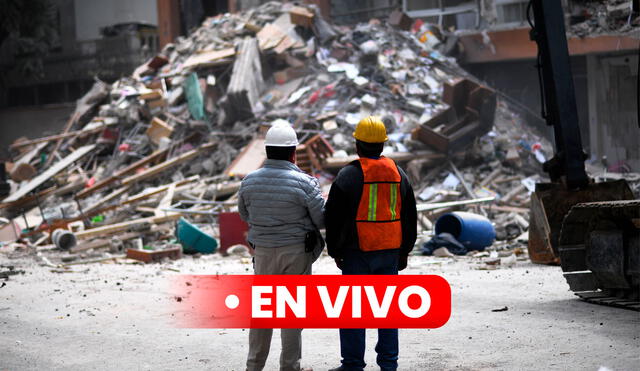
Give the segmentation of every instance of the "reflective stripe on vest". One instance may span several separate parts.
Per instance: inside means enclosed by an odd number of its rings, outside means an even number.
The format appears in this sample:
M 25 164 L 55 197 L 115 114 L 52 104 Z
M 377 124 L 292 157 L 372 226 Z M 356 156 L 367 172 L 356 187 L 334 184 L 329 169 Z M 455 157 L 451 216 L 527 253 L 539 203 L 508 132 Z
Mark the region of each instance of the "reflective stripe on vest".
M 396 165 L 391 159 L 382 156 L 378 159 L 360 158 L 359 160 L 362 168 L 364 180 L 362 193 L 356 217 L 356 224 L 360 249 L 364 251 L 382 250 L 399 248 L 402 240 L 402 235 L 400 218 L 401 204 L 400 187 L 401 177 Z

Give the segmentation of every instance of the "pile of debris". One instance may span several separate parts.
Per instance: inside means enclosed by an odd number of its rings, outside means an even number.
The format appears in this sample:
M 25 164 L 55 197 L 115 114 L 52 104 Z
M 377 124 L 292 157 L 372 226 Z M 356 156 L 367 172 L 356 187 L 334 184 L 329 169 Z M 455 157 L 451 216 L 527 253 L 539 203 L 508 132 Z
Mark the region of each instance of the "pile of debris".
M 197 253 L 226 252 L 231 245 L 243 244 L 246 227 L 234 210 L 241 178 L 264 163 L 264 134 L 272 121 L 287 120 L 299 132 L 298 166 L 319 178 L 326 193 L 337 170 L 355 158 L 352 133 L 359 119 L 366 115 L 382 116 L 390 136 L 384 154 L 406 165 L 416 190 L 423 229 L 430 230 L 437 215 L 461 207 L 489 217 L 498 225 L 498 239 L 508 241 L 527 231 L 528 195 L 540 175 L 540 163 L 552 152 L 550 144 L 526 129 L 523 120 L 503 102 L 497 100 L 495 92 L 460 69 L 454 60 L 441 55 L 434 47 L 440 41 L 431 33 L 429 39 L 399 28 L 398 24 L 376 20 L 350 27 L 335 27 L 324 21 L 315 8 L 272 2 L 241 13 L 221 15 L 208 19 L 188 37 L 180 38 L 131 74 L 109 85 L 98 81 L 79 103 L 61 134 L 43 138 L 18 140 L 10 146 L 14 156 L 8 168 L 12 192 L 0 202 L 0 209 L 6 218 L 0 229 L 0 247 L 16 253 L 37 252 L 44 263 L 54 266 L 127 257 L 145 261 L 180 257 L 183 250 Z
M 574 1 L 571 3 L 570 24 L 568 32 L 579 37 L 594 36 L 592 35 L 614 33 L 618 35 L 636 31 L 640 28 L 640 13 L 633 11 L 633 0 L 608 0 L 606 1 Z

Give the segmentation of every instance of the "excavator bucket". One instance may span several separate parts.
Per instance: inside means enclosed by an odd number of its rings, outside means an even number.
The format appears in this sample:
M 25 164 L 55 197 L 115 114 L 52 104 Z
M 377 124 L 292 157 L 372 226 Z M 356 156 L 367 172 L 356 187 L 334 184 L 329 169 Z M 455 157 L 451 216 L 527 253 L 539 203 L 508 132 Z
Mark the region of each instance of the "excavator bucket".
M 579 190 L 567 190 L 561 183 L 536 183 L 536 190 L 531 196 L 530 219 L 528 250 L 531 261 L 540 264 L 560 264 L 560 256 L 558 250 L 560 234 L 563 221 L 565 217 L 574 205 L 587 202 L 630 200 L 634 199 L 633 194 L 625 180 L 590 184 L 587 188 Z

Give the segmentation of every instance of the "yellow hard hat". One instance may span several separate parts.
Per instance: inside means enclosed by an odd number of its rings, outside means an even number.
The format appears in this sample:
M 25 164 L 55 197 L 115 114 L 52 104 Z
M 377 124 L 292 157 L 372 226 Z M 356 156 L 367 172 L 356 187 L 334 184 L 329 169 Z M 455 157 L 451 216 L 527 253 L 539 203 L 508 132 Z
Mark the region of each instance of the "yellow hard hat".
M 369 116 L 362 119 L 358 124 L 353 135 L 356 139 L 364 142 L 371 143 L 382 143 L 388 140 L 385 126 L 381 119 L 377 117 L 373 116 Z

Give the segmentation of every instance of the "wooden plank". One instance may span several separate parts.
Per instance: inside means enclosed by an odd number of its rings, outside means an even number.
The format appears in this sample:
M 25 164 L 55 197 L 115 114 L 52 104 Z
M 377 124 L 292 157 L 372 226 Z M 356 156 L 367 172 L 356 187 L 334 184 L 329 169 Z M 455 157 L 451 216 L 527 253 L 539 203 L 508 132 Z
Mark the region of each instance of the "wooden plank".
M 122 206 L 144 200 L 167 190 L 170 184 L 156 188 L 149 190 L 143 192 L 129 197 L 118 204 L 114 204 L 97 209 L 93 210 L 90 212 L 83 213 L 88 217 L 106 212 L 117 208 Z M 190 182 L 195 181 L 199 179 L 199 175 L 195 175 L 179 182 L 171 183 L 171 184 L 175 184 L 178 188 L 175 190 L 180 190 Z
M 486 177 L 480 182 L 479 186 L 480 188 L 485 187 L 489 184 L 501 173 L 502 169 L 499 167 L 495 169 Z
M 123 205 L 139 201 L 169 190 L 172 187 L 178 187 L 198 180 L 200 175 L 195 175 L 186 179 L 176 182 L 165 185 L 155 188 L 146 190 L 143 192 L 129 197 L 124 201 L 122 203 Z
M 198 54 L 192 56 L 187 59 L 183 65 L 183 69 L 194 67 L 202 67 L 209 66 L 215 63 L 224 58 L 234 57 L 235 53 L 235 48 L 228 48 L 226 49 L 205 52 Z
M 180 259 L 182 256 L 182 247 L 177 247 L 175 248 L 171 248 L 160 250 L 146 251 L 148 250 L 127 249 L 127 258 L 141 261 L 146 263 L 155 262 L 161 261 L 166 258 L 169 258 L 173 260 Z
M 438 203 L 426 203 L 417 205 L 417 211 L 419 212 L 439 209 L 457 206 L 489 202 L 494 201 L 495 197 L 491 196 L 491 197 L 480 198 L 467 200 L 446 202 Z
M 101 189 L 118 180 L 122 177 L 127 175 L 135 171 L 139 168 L 164 156 L 168 153 L 168 149 L 163 149 L 165 150 L 160 150 L 153 153 L 116 172 L 115 174 L 100 181 L 99 181 L 91 187 L 84 190 L 75 195 L 78 198 L 84 198 L 93 193 Z
M 393 152 L 384 156 L 396 161 L 402 162 L 417 159 L 430 159 L 435 160 L 447 158 L 445 154 L 437 153 L 430 151 L 419 151 L 415 152 Z M 332 157 L 327 158 L 323 166 L 329 169 L 335 169 L 343 167 L 353 161 L 357 160 L 359 158 L 356 154 L 342 158 L 338 158 Z
M 243 178 L 251 172 L 260 168 L 266 159 L 266 154 L 264 142 L 264 139 L 257 138 L 253 140 L 243 148 L 243 149 L 240 153 L 227 168 L 223 173 L 230 176 L 236 176 Z
M 269 23 L 262 28 L 257 34 L 256 36 L 258 39 L 260 48 L 262 51 L 276 47 L 286 36 L 286 33 L 279 27 L 271 23 Z
M 0 203 L 0 209 L 16 209 L 28 207 L 35 204 L 37 198 L 41 202 L 47 197 L 54 193 L 57 189 L 57 187 L 51 187 L 46 189 L 35 194 L 29 195 L 16 201 L 12 202 L 4 202 Z
M 524 208 L 511 206 L 501 205 L 490 205 L 488 206 L 481 206 L 484 208 L 491 210 L 506 212 L 511 212 L 521 214 L 527 214 L 531 213 L 529 208 Z
M 455 175 L 459 180 L 462 184 L 466 192 L 470 197 L 475 199 L 477 197 L 476 196 L 472 189 L 467 183 L 462 175 L 458 169 L 453 163 L 452 161 L 449 161 L 449 164 L 453 171 L 454 171 Z
M 42 144 L 46 145 L 49 141 L 63 139 L 77 135 L 88 134 L 93 134 L 101 132 L 104 128 L 108 126 L 106 123 L 102 125 L 88 130 L 80 130 L 44 137 L 15 143 L 10 146 L 11 149 L 15 149 L 34 144 Z
M 57 139 L 55 143 L 54 149 L 50 152 L 44 167 L 47 168 L 53 161 L 62 142 L 62 139 Z M 67 122 L 63 130 L 63 135 L 69 132 L 72 126 L 73 126 L 80 116 L 76 110 L 72 115 Z
M 159 216 L 164 215 L 165 212 L 161 209 L 171 207 L 172 202 L 176 188 L 176 184 L 171 184 L 167 190 L 166 194 L 163 196 L 154 212 L 154 216 Z
M 81 147 L 54 165 L 22 187 L 16 192 L 3 200 L 3 203 L 13 202 L 22 198 L 55 175 L 70 165 L 75 161 L 92 151 L 97 146 L 93 144 Z
M 22 156 L 14 163 L 14 167 L 22 163 L 26 163 L 26 164 L 30 163 L 33 158 L 39 154 L 41 150 L 47 146 L 47 143 L 39 143 L 32 149 L 28 152 Z
M 154 144 L 159 145 L 162 138 L 169 138 L 173 132 L 173 128 L 165 122 L 157 117 L 154 117 L 151 122 L 151 126 L 147 129 L 146 134 L 149 138 Z
M 501 200 L 501 202 L 506 203 L 510 201 L 516 196 L 526 191 L 526 187 L 524 185 L 520 184 L 518 186 L 514 188 L 505 195 Z
M 137 219 L 125 222 L 117 223 L 89 229 L 79 232 L 75 234 L 78 239 L 84 239 L 96 236 L 107 235 L 126 230 L 130 228 L 145 224 L 157 224 L 176 220 L 180 218 L 181 214 L 176 212 L 172 212 L 159 217 L 149 217 Z
M 96 210 L 101 206 L 106 203 L 120 196 L 126 192 L 129 188 L 128 186 L 124 186 L 115 190 L 105 197 L 99 200 L 82 211 L 86 213 L 90 213 Z
M 161 99 L 163 97 L 163 93 L 162 90 L 158 89 L 154 89 L 150 90 L 140 94 L 139 98 L 144 101 Z
M 291 23 L 308 28 L 312 27 L 314 19 L 314 14 L 306 8 L 300 6 L 296 6 L 292 8 L 289 11 Z
M 141 173 L 133 175 L 124 179 L 122 182 L 123 185 L 130 185 L 153 177 L 171 168 L 172 167 L 187 161 L 197 156 L 206 150 L 210 149 L 215 145 L 212 143 L 208 143 L 184 153 L 178 156 L 152 167 Z
M 498 184 L 515 181 L 519 181 L 523 179 L 522 176 L 511 176 L 509 177 L 503 177 L 499 179 L 497 179 L 492 183 L 497 184 Z
M 74 247 L 69 250 L 72 253 L 76 253 L 98 248 L 106 247 L 111 245 L 111 238 L 98 239 L 91 241 L 82 243 L 79 245 Z M 139 237 L 142 233 L 134 232 L 131 232 L 124 234 L 116 236 L 119 240 L 124 241 Z

